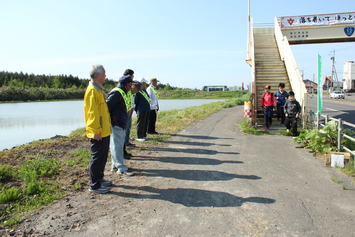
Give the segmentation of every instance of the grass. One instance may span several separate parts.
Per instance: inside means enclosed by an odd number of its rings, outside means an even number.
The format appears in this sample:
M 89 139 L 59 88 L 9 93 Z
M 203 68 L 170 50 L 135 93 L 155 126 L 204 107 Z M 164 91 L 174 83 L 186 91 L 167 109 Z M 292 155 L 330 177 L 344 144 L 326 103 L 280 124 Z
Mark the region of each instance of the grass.
M 2 183 L 2 189 L 0 195 L 0 203 L 5 203 L 9 205 L 2 211 L 0 217 L 2 227 L 16 225 L 21 221 L 22 217 L 28 214 L 32 210 L 39 208 L 60 198 L 64 195 L 64 192 L 60 190 L 59 185 L 46 180 L 46 177 L 50 176 L 59 175 L 61 168 L 61 163 L 54 159 L 49 159 L 43 155 L 39 155 L 33 159 L 26 160 L 18 167 L 14 167 L 10 165 L 1 165 L 0 168 L 3 179 L 9 179 L 23 183 L 23 185 L 14 187 L 7 187 L 5 183 Z
M 336 177 L 332 177 L 331 180 L 335 183 L 339 183 L 339 181 Z
M 249 122 L 247 118 L 246 118 L 239 124 L 243 132 L 244 133 L 256 135 L 262 135 L 263 133 L 254 128 Z

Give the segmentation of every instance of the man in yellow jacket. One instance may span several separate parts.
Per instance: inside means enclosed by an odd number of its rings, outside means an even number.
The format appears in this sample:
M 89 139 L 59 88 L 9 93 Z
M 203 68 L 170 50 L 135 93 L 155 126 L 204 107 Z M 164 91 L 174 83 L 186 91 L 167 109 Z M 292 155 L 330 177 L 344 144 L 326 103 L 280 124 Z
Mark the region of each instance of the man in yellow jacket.
M 111 131 L 111 123 L 110 116 L 106 102 L 105 94 L 102 88 L 102 84 L 105 82 L 106 76 L 104 67 L 101 65 L 93 65 L 90 70 L 90 75 L 91 79 L 84 95 L 84 111 L 86 126 L 86 134 L 91 143 L 91 153 L 89 170 L 90 174 L 90 178 L 89 191 L 103 194 L 110 191 L 108 187 L 113 183 L 104 179 L 104 171 L 108 155 Z

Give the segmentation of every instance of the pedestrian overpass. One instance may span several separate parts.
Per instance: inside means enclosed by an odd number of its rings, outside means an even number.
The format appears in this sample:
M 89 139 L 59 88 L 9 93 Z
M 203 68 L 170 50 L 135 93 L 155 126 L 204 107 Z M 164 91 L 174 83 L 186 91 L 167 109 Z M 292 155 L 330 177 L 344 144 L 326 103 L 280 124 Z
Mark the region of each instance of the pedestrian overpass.
M 264 91 L 263 86 L 270 85 L 273 91 L 277 91 L 279 83 L 284 83 L 286 91 L 294 91 L 296 99 L 299 101 L 302 107 L 302 114 L 306 116 L 307 106 L 307 92 L 301 75 L 290 46 L 292 44 L 308 44 L 321 43 L 344 42 L 355 42 L 355 12 L 344 13 L 326 14 L 306 16 L 298 16 L 276 17 L 273 23 L 251 23 L 249 17 L 247 52 L 247 57 L 246 62 L 252 67 L 252 80 L 251 87 L 252 91 L 253 113 L 252 122 L 255 127 L 258 123 L 258 118 L 263 118 L 263 112 L 260 104 L 261 96 Z

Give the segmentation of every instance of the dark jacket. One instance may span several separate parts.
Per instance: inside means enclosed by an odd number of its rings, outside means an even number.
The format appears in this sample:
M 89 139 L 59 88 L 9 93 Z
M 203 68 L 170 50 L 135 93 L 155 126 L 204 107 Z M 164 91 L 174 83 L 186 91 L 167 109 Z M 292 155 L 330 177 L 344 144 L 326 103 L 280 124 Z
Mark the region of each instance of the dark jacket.
M 301 112 L 301 107 L 298 101 L 295 100 L 291 101 L 288 100 L 288 102 L 287 100 L 284 106 L 284 111 L 285 115 L 287 113 L 290 118 L 295 117 L 297 113 L 299 115 Z
M 278 97 L 280 98 L 276 100 L 277 104 L 284 105 L 286 103 L 286 99 L 287 99 L 289 95 L 288 94 L 286 91 L 282 91 L 284 92 L 282 93 L 279 91 L 275 92 L 274 94 L 275 100 L 277 96 Z
M 149 96 L 145 89 L 141 89 L 138 93 L 137 92 L 134 98 L 135 109 L 136 113 L 149 113 L 151 109 L 150 108 L 150 104 L 147 100 L 141 93 L 141 92 L 146 94 L 149 99 Z
M 126 129 L 127 125 L 128 117 L 126 105 L 124 99 L 121 94 L 120 92 L 115 89 L 113 89 L 108 95 L 108 96 L 106 100 L 108 108 L 110 113 L 112 126 L 118 126 L 124 129 Z M 126 90 L 124 85 L 119 84 L 117 88 L 121 88 L 126 94 Z

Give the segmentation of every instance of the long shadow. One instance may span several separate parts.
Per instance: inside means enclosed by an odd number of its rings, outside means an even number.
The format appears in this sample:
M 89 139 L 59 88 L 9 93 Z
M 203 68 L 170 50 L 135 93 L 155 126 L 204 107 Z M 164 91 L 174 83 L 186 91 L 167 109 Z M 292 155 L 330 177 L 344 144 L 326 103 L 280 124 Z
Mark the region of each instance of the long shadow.
M 121 192 L 117 192 L 111 191 L 110 194 L 128 198 L 147 199 L 157 199 L 167 201 L 174 203 L 181 204 L 187 207 L 237 207 L 241 206 L 244 202 L 251 202 L 263 204 L 270 204 L 275 202 L 275 199 L 273 199 L 262 197 L 249 197 L 245 198 L 236 196 L 225 192 L 202 190 L 198 189 L 178 188 L 160 189 L 147 186 L 135 187 L 137 186 L 128 186 L 124 185 L 119 187 L 121 188 L 131 190 L 139 190 L 145 192 L 152 193 L 150 194 L 140 194 Z
M 158 151 L 171 152 L 175 152 L 173 153 L 180 152 L 184 153 L 201 154 L 209 155 L 222 154 L 226 154 L 237 155 L 241 153 L 236 152 L 220 152 L 215 150 L 203 149 L 198 148 L 194 149 L 190 148 L 183 148 L 179 149 L 175 148 L 170 148 L 162 147 L 164 148 L 160 148 L 154 149 Z
M 137 176 L 161 177 L 178 179 L 182 180 L 205 181 L 223 181 L 230 180 L 238 178 L 239 179 L 245 179 L 254 180 L 261 179 L 261 177 L 254 175 L 244 175 L 232 174 L 219 171 L 196 170 L 156 170 L 150 169 L 143 170 L 139 169 L 134 169 Z
M 217 137 L 207 136 L 191 135 L 177 134 L 173 136 L 180 137 L 186 137 L 196 139 L 204 139 L 209 140 L 213 139 L 211 140 L 226 139 L 234 139 L 232 138 L 227 138 Z
M 137 159 L 148 160 L 146 161 L 152 160 L 161 162 L 166 163 L 182 164 L 187 165 L 220 165 L 225 163 L 236 164 L 240 164 L 245 162 L 239 161 L 223 161 L 216 159 L 205 158 L 185 157 L 153 157 L 141 156 Z
M 219 144 L 203 142 L 199 142 L 185 141 L 172 141 L 170 140 L 165 143 L 172 144 L 180 144 L 194 146 L 224 146 L 228 147 L 226 146 L 230 146 L 232 145 L 224 144 Z

